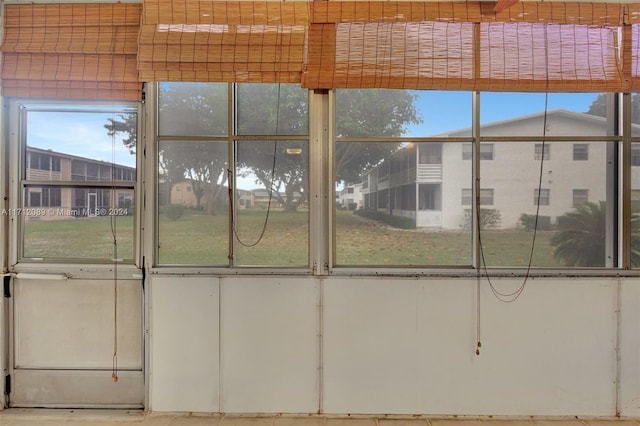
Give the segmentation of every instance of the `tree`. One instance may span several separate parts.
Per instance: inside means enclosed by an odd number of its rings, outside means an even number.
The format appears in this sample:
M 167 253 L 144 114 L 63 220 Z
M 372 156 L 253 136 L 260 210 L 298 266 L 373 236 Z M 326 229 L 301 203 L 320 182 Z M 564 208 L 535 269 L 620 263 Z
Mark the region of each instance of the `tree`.
M 606 227 L 606 202 L 601 201 L 597 203 L 587 202 L 578 206 L 572 211 L 558 217 L 558 232 L 551 238 L 551 245 L 555 247 L 554 252 L 554 257 L 564 261 L 566 266 L 589 267 L 605 267 Z
M 270 193 L 273 198 L 288 211 L 296 211 L 298 207 L 307 201 L 308 165 L 308 157 L 305 153 L 306 143 L 299 141 L 245 141 L 237 146 L 238 162 L 245 164 L 244 175 L 253 175 Z
M 158 101 L 160 132 L 163 136 L 207 136 L 228 134 L 227 84 L 184 83 L 179 85 L 167 83 L 163 85 Z M 226 143 L 197 141 L 181 142 L 160 143 L 158 147 L 159 170 L 169 191 L 173 185 L 181 180 L 189 180 L 196 200 L 196 208 L 200 208 L 203 197 L 208 193 L 207 208 L 210 213 L 215 213 L 216 202 L 220 197 L 227 180 L 228 158 Z M 110 119 L 106 127 L 111 137 L 118 133 L 126 135 L 123 142 L 133 154 L 136 148 L 136 114 L 120 115 L 120 120 Z
M 267 84 L 253 85 L 239 85 L 237 95 L 238 133 L 242 135 L 255 135 L 292 136 L 291 140 L 240 140 L 237 145 L 237 163 L 241 169 L 241 174 L 246 177 L 253 176 L 286 211 L 294 211 L 307 200 L 308 164 L 308 151 L 306 142 L 302 140 L 295 141 L 295 136 L 306 136 L 308 132 L 308 91 L 296 85 L 282 84 Z
M 108 123 L 104 125 L 107 130 L 109 136 L 112 137 L 118 134 L 123 135 L 123 143 L 129 150 L 130 154 L 135 154 L 135 151 L 137 139 L 137 114 L 118 114 L 121 121 L 111 118 L 107 119 Z
M 602 117 L 607 117 L 607 93 L 600 93 L 596 98 L 591 104 L 587 113 L 590 114 Z M 640 96 L 637 94 L 633 94 L 631 98 L 632 106 L 632 123 L 636 124 L 640 124 Z
M 338 137 L 398 137 L 403 135 L 406 130 L 406 126 L 410 124 L 418 124 L 423 122 L 415 106 L 416 95 L 406 90 L 383 90 L 357 89 L 339 91 L 336 98 L 336 131 Z M 337 144 L 335 154 L 336 181 L 351 183 L 359 182 L 364 171 L 378 164 L 400 147 L 400 143 L 355 143 L 347 142 Z
M 226 84 L 195 83 L 182 83 L 180 84 L 163 84 L 158 100 L 159 130 L 161 135 L 192 136 L 223 136 L 228 134 L 228 92 Z M 206 194 L 206 207 L 208 213 L 215 214 L 218 201 L 226 189 L 228 164 L 228 149 L 225 142 L 193 140 L 195 141 L 172 141 L 160 144 L 159 149 L 160 167 L 165 170 L 170 189 L 172 183 L 185 179 L 190 181 L 197 209 L 204 207 L 202 201 Z
M 237 144 L 237 166 L 243 176 L 254 176 L 286 210 L 294 210 L 308 198 L 308 151 L 306 142 L 294 140 L 300 135 L 302 140 L 308 133 L 308 90 L 289 84 L 244 84 L 237 87 L 237 119 L 239 135 L 292 136 L 291 140 L 240 140 Z M 341 90 L 337 97 L 336 129 L 341 137 L 397 137 L 404 133 L 408 124 L 422 122 L 414 103 L 416 96 L 405 90 L 367 90 Z M 161 136 L 191 136 L 228 135 L 227 86 L 223 84 L 197 83 L 176 84 L 164 83 L 159 98 L 159 122 Z M 227 181 L 228 155 L 219 150 L 223 143 L 205 142 L 172 142 L 159 144 L 159 167 L 168 187 L 182 179 L 190 179 L 198 207 L 205 194 L 210 193 L 208 207 L 209 212 L 215 211 L 215 203 Z M 401 146 L 398 142 L 370 143 L 345 142 L 337 145 L 335 152 L 337 181 L 358 182 L 363 171 L 378 164 Z M 135 148 L 135 123 L 113 120 L 106 126 L 111 132 L 126 133 L 125 145 L 133 152 Z

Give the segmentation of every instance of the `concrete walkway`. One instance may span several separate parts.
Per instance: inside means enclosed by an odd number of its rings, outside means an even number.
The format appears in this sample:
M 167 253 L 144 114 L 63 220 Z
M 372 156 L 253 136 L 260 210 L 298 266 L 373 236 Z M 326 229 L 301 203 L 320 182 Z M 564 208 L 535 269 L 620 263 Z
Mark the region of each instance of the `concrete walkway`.
M 361 416 L 345 417 L 311 415 L 307 416 L 279 415 L 252 416 L 192 414 L 153 414 L 133 411 L 83 410 L 12 409 L 0 412 L 0 426 L 53 426 L 58 425 L 79 426 L 138 425 L 161 426 L 640 426 L 640 419 L 612 419 L 548 418 L 544 417 L 522 418 L 442 418 L 422 417 L 418 418 Z

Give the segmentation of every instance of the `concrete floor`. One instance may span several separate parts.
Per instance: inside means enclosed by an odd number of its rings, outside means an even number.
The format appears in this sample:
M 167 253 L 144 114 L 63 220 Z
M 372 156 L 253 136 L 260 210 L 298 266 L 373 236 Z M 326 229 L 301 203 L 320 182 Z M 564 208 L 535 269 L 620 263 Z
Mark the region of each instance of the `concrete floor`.
M 134 411 L 82 410 L 12 409 L 0 412 L 0 426 L 53 426 L 57 425 L 80 426 L 136 425 L 163 426 L 308 426 L 640 426 L 640 419 L 589 419 L 567 418 L 431 418 L 371 417 L 358 416 L 354 417 L 321 416 L 315 415 L 306 416 L 280 415 L 248 416 L 192 414 L 152 414 Z

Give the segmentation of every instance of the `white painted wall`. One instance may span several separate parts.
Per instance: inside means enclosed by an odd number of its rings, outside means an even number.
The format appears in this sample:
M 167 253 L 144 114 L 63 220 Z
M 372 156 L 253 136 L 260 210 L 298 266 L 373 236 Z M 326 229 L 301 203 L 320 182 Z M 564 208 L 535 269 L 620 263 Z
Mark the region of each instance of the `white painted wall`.
M 263 277 L 173 277 L 153 275 L 150 281 L 150 411 L 331 413 L 501 415 L 555 415 L 614 416 L 619 409 L 623 416 L 640 416 L 640 290 L 637 279 L 597 278 L 531 278 L 520 299 L 508 305 L 494 299 L 485 280 L 481 281 L 481 354 L 476 356 L 476 279 L 467 279 Z M 518 279 L 495 280 L 494 285 L 507 292 L 520 284 Z

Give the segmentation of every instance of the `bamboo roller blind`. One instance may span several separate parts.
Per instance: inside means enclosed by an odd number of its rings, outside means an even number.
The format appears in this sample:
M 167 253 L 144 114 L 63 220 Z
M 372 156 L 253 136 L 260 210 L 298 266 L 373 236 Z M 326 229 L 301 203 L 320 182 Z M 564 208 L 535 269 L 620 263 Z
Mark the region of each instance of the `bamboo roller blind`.
M 224 81 L 247 82 L 300 82 L 306 52 L 307 30 L 309 22 L 309 3 L 300 1 L 280 2 L 171 0 L 144 0 L 138 59 L 141 81 Z
M 98 4 L 74 4 L 15 4 L 5 5 L 2 72 L 2 94 L 7 96 L 84 99 L 141 100 L 142 85 L 139 81 L 136 60 L 141 5 L 104 3 Z
M 143 4 L 35 4 L 5 5 L 2 78 L 3 94 L 11 96 L 140 99 L 141 81 L 294 82 L 309 88 L 392 88 L 509 91 L 631 91 L 640 92 L 640 4 L 522 1 L 501 12 L 494 12 L 492 1 L 359 1 L 143 0 Z

